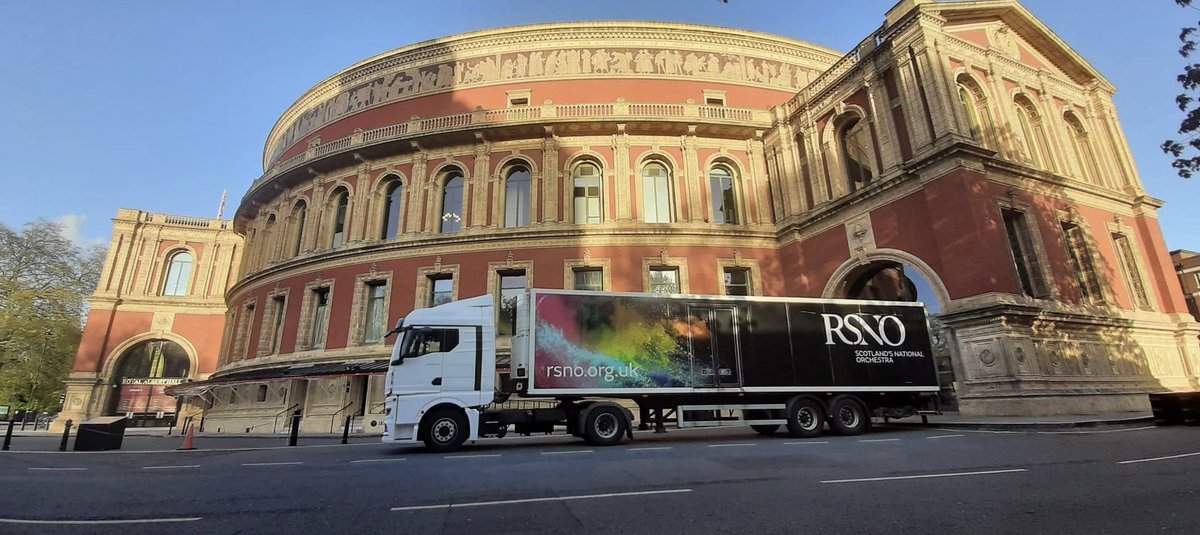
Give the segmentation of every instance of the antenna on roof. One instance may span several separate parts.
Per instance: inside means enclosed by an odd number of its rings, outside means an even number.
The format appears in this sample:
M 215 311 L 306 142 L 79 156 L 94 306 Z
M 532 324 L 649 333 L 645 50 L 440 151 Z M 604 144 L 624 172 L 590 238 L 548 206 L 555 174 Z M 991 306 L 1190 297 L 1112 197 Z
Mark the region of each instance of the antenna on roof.
M 222 219 L 227 197 L 227 190 L 223 190 L 216 218 L 220 221 Z

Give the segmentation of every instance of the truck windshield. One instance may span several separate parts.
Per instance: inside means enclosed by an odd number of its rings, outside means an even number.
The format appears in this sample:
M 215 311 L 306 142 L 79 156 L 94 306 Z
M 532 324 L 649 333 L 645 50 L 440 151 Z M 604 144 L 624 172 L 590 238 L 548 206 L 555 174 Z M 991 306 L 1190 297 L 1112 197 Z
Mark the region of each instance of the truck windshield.
M 421 356 L 426 354 L 450 351 L 459 344 L 459 334 L 458 329 L 450 328 L 416 328 L 414 329 L 405 329 L 400 351 L 398 357 L 403 358 L 412 358 Z

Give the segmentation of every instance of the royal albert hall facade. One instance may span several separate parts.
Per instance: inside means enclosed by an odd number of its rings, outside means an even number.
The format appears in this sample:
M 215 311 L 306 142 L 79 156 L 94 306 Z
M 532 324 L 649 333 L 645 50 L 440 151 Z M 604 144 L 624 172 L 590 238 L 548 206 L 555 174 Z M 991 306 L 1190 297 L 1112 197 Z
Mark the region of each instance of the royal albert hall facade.
M 1037 414 L 1145 409 L 1144 391 L 1197 388 L 1200 347 L 1154 213 L 1161 203 L 1144 192 L 1113 106 L 1114 87 L 1022 6 L 1007 0 L 945 3 L 905 0 L 886 14 L 886 22 L 847 54 L 779 36 L 697 25 L 637 22 L 560 23 L 494 29 L 423 42 L 361 61 L 319 83 L 287 109 L 267 138 L 263 175 L 254 181 L 236 209 L 232 228 L 245 239 L 237 280 L 227 290 L 225 332 L 215 369 L 194 369 L 191 382 L 167 389 L 204 414 L 206 432 L 281 429 L 277 415 L 300 408 L 306 430 L 327 431 L 350 415 L 367 431 L 380 430 L 389 326 L 415 308 L 482 294 L 496 295 L 501 351 L 507 353 L 511 295 L 525 288 L 924 300 L 933 312 L 948 400 L 967 414 Z

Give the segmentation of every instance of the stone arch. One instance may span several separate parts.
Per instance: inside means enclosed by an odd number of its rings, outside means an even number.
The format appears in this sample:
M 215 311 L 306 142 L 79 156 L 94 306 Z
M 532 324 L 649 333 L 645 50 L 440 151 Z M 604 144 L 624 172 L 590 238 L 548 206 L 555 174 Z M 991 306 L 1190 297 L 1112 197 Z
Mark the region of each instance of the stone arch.
M 636 167 L 635 171 L 639 172 L 646 164 L 651 162 L 656 161 L 666 166 L 673 175 L 681 169 L 679 165 L 671 155 L 662 151 L 651 149 L 643 152 L 639 157 L 636 163 Z
M 919 258 L 902 250 L 894 249 L 877 249 L 866 253 L 862 258 L 851 258 L 842 263 L 832 274 L 826 284 L 821 295 L 826 298 L 835 298 L 844 297 L 843 292 L 846 285 L 854 275 L 861 274 L 864 267 L 876 262 L 892 262 L 902 264 L 913 269 L 927 281 L 935 296 L 942 311 L 946 310 L 950 304 L 950 294 L 942 281 L 933 268 Z
M 368 240 L 387 239 L 385 225 L 390 225 L 388 200 L 389 192 L 393 185 L 398 185 L 401 191 L 401 197 L 396 229 L 396 237 L 402 232 L 406 211 L 405 206 L 406 202 L 411 196 L 410 182 L 404 174 L 395 170 L 389 170 L 380 174 L 372 185 L 369 215 L 368 213 L 369 226 L 365 233 Z
M 153 295 L 164 296 L 167 279 L 171 261 L 175 256 L 181 253 L 186 253 L 191 256 L 192 264 L 183 296 L 190 296 L 196 279 L 197 270 L 200 260 L 199 256 L 193 247 L 185 243 L 179 243 L 171 246 L 158 257 L 158 265 L 154 272 L 156 279 L 152 288 Z
M 129 338 L 114 347 L 106 356 L 101 370 L 100 377 L 104 382 L 109 382 L 113 379 L 112 375 L 115 371 L 116 363 L 126 351 L 141 343 L 156 340 L 168 340 L 181 346 L 187 355 L 189 360 L 188 378 L 195 378 L 199 367 L 198 355 L 195 347 L 187 338 L 169 331 L 153 331 L 140 334 Z
M 533 159 L 523 154 L 511 154 L 501 159 L 495 167 L 496 178 L 500 180 L 505 180 L 507 171 L 514 166 L 521 165 L 526 166 L 532 176 L 537 176 L 539 169 Z
M 429 172 L 428 176 L 436 179 L 430 182 L 437 187 L 441 187 L 445 175 L 449 173 L 451 168 L 455 170 L 463 176 L 464 180 L 469 180 L 471 177 L 468 171 L 469 167 L 461 161 L 455 158 L 450 158 L 435 167 Z

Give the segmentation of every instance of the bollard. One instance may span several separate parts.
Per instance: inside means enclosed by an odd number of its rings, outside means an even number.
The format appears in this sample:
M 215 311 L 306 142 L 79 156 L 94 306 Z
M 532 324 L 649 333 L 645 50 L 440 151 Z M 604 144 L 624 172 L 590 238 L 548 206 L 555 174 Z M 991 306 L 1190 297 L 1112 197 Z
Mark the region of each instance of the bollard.
M 14 430 L 15 420 L 9 419 L 7 429 L 6 431 L 2 449 L 5 451 L 11 450 L 10 449 L 12 439 L 12 435 Z
M 296 446 L 298 435 L 298 431 L 301 418 L 301 410 L 297 409 L 292 416 L 291 427 L 288 442 L 288 446 Z
M 63 434 L 59 448 L 59 451 L 66 451 L 71 428 L 72 428 L 73 424 L 73 420 L 68 419 L 65 424 Z
M 341 444 L 348 444 L 348 437 L 350 429 L 351 423 L 353 416 L 347 416 L 344 427 L 341 442 Z

